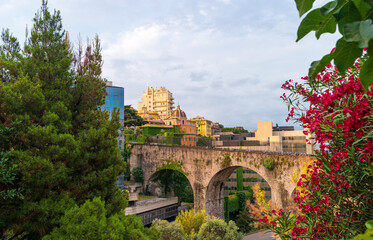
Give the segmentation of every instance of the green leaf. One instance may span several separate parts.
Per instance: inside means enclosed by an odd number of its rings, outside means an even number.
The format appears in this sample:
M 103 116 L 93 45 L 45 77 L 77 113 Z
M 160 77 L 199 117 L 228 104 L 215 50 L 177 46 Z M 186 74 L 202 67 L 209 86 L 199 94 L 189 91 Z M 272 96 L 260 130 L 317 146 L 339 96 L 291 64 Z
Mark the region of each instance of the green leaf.
M 373 8 L 373 0 L 363 0 L 371 7 L 369 8 Z
M 334 52 L 334 62 L 337 67 L 337 68 L 341 74 L 344 74 L 347 68 L 351 67 L 355 62 L 357 58 L 359 58 L 362 54 L 362 49 L 358 47 L 356 42 L 347 42 L 342 38 L 337 41 L 336 48 Z
M 353 2 L 356 7 L 359 11 L 361 16 L 364 18 L 368 12 L 369 12 L 371 8 L 367 2 L 363 0 L 353 0 Z
M 360 72 L 359 79 L 365 90 L 367 90 L 369 86 L 373 81 L 373 41 L 370 41 L 370 45 L 368 49 L 368 54 L 369 56 L 367 60 L 362 64 Z
M 309 69 L 309 73 L 308 75 L 310 79 L 315 79 L 318 73 L 322 71 L 328 63 L 332 62 L 331 61 L 334 57 L 334 52 L 329 54 L 328 54 L 324 56 L 321 60 L 312 62 L 310 67 Z
M 373 229 L 373 220 L 370 220 L 365 223 L 365 224 L 368 230 L 369 229 Z
M 331 2 L 330 2 L 325 5 L 320 9 L 320 13 L 324 16 L 326 16 L 330 13 L 336 12 L 342 6 L 348 2 L 347 0 L 335 0 Z
M 337 23 L 333 15 L 328 15 L 322 22 L 319 27 L 317 31 L 316 32 L 316 38 L 319 39 L 319 38 L 321 35 L 321 34 L 329 32 L 330 33 L 334 33 L 336 30 L 336 25 Z
M 337 11 L 334 15 L 338 23 L 338 29 L 341 34 L 344 35 L 344 26 L 352 22 L 359 21 L 361 20 L 361 16 L 360 12 L 353 2 L 349 2 L 343 6 L 340 10 L 341 11 Z
M 296 4 L 299 14 L 300 17 L 305 13 L 311 9 L 314 1 L 316 0 L 295 0 Z
M 364 21 L 359 21 L 344 25 L 344 37 L 347 42 L 351 42 L 355 41 L 358 42 L 358 46 L 361 48 L 365 48 L 369 46 L 368 45 L 369 40 L 373 38 L 373 26 L 372 21 L 373 20 L 369 19 Z
M 325 17 L 320 13 L 320 9 L 318 8 L 319 9 L 315 9 L 307 14 L 305 18 L 303 19 L 298 28 L 297 35 L 297 42 L 305 36 L 310 32 L 314 30 L 317 30 L 324 19 Z

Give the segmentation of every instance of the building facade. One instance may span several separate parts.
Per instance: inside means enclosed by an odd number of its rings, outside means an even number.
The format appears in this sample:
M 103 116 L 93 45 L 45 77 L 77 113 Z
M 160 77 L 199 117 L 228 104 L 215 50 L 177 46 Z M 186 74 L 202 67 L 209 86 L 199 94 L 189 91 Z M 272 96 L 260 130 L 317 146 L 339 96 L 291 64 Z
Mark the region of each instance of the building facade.
M 198 130 L 194 121 L 188 120 L 186 115 L 184 111 L 180 109 L 180 108 L 179 104 L 176 109 L 172 112 L 171 116 L 165 119 L 164 120 L 165 124 L 168 125 L 176 125 L 181 127 L 181 129 L 184 133 L 184 135 L 181 140 L 181 145 L 188 146 L 195 146 L 197 145 L 198 137 Z
M 189 119 L 195 123 L 198 129 L 198 134 L 202 136 L 211 137 L 212 135 L 212 121 L 208 120 L 203 117 L 198 116 L 194 118 Z
M 170 116 L 173 110 L 174 106 L 173 107 L 174 102 L 173 101 L 174 99 L 171 92 L 169 91 L 164 87 L 154 88 L 156 89 L 147 87 L 146 91 L 143 94 L 141 98 L 142 101 L 138 103 L 138 113 L 141 117 L 142 116 L 146 113 L 144 112 L 153 113 L 157 113 L 162 120 Z
M 115 109 L 120 112 L 119 113 L 119 118 L 121 125 L 120 129 L 118 129 L 119 134 L 118 139 L 118 146 L 122 154 L 124 151 L 124 134 L 122 130 L 124 125 L 124 88 L 122 87 L 112 86 L 112 82 L 108 80 L 106 88 L 107 94 L 105 98 L 105 103 L 101 107 L 101 109 L 107 111 L 111 114 L 114 109 Z M 119 178 L 116 184 L 119 188 L 123 189 L 124 178 L 124 174 L 123 173 L 117 178 Z
M 254 171 L 249 169 L 243 169 L 242 174 L 243 172 L 243 184 L 244 188 L 248 186 L 252 187 L 253 189 L 254 185 L 259 184 L 260 187 L 263 192 L 264 190 L 264 196 L 267 200 L 271 199 L 271 189 L 269 185 L 265 180 L 264 178 Z M 225 183 L 224 186 L 224 195 L 229 195 L 230 190 L 231 191 L 237 191 L 237 180 L 236 169 L 229 177 Z
M 269 151 L 273 152 L 296 153 L 313 154 L 316 146 L 314 140 L 311 135 L 304 135 L 303 130 L 294 130 L 293 126 L 273 126 L 273 122 L 258 122 L 258 128 L 251 133 L 245 134 L 241 139 L 239 135 L 231 134 L 229 135 L 221 133 L 219 135 L 215 135 L 213 145 L 217 148 L 228 148 L 232 149 L 237 148 L 247 150 Z M 230 136 L 231 140 L 228 140 Z

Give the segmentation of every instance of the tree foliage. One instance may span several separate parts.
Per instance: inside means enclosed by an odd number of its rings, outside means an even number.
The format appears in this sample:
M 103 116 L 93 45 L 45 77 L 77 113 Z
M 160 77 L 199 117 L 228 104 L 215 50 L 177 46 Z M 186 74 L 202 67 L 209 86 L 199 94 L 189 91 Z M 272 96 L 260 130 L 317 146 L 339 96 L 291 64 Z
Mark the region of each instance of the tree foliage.
M 108 239 L 113 240 L 135 240 L 139 239 L 146 240 L 159 240 L 159 232 L 154 228 L 146 228 L 142 225 L 141 218 L 133 215 L 127 216 L 121 211 L 108 217 L 105 207 L 105 203 L 96 197 L 92 201 L 88 200 L 80 207 L 76 206 L 67 210 L 61 220 L 60 227 L 54 228 L 50 234 L 42 238 L 45 240 L 62 240 L 67 239 L 76 240 L 91 239 L 104 240 Z
M 242 127 L 225 127 L 225 128 L 223 127 L 221 131 L 224 132 L 233 132 L 235 134 L 247 133 L 249 131 L 247 130 Z
M 201 226 L 201 228 L 198 233 L 198 240 L 213 240 L 217 239 L 228 240 L 238 240 L 243 239 L 242 234 L 238 232 L 238 228 L 234 222 L 230 220 L 227 224 L 224 220 L 216 218 L 211 218 L 213 219 L 207 219 L 206 223 Z
M 172 191 L 173 190 L 175 196 L 179 197 L 180 201 L 184 202 L 188 202 L 190 203 L 194 202 L 193 190 L 187 178 L 183 173 L 176 170 L 170 169 L 163 169 L 158 171 L 153 181 L 157 181 L 164 187 L 164 191 L 166 195 Z
M 363 49 L 367 49 L 368 56 L 372 56 L 373 46 L 373 2 L 370 0 L 332 0 L 320 8 L 312 9 L 315 0 L 295 0 L 300 17 L 308 12 L 301 22 L 298 29 L 297 36 L 297 42 L 309 33 L 314 30 L 317 40 L 323 33 L 335 33 L 337 29 L 342 36 L 337 42 L 335 50 L 329 54 L 325 55 L 321 60 L 312 63 L 309 73 L 309 79 L 314 80 L 319 72 L 321 72 L 328 63 L 333 60 L 335 65 L 342 74 L 355 63 L 356 59 L 362 55 Z M 361 67 L 359 79 L 366 91 L 369 85 L 373 82 L 373 58 L 368 58 Z
M 124 120 L 125 118 L 124 125 L 125 127 L 140 126 L 147 124 L 148 122 L 142 119 L 142 117 L 138 115 L 136 110 L 129 105 L 125 105 L 124 108 Z
M 1 146 L 0 151 L 0 198 L 5 200 L 10 199 L 17 197 L 21 197 L 21 189 L 15 187 L 15 183 L 17 179 L 16 174 L 17 165 L 10 162 L 14 156 L 13 151 L 15 150 L 11 146 L 10 141 L 15 137 L 14 135 L 16 127 L 20 125 L 20 122 L 12 122 L 9 127 L 5 126 L 4 125 L 0 126 L 0 142 Z M 1 219 L 0 222 L 1 225 Z
M 22 197 L 11 199 L 0 199 L 0 236 L 6 231 L 14 232 L 14 237 L 21 236 L 28 239 L 39 239 L 60 224 L 60 218 L 68 208 L 82 204 L 88 199 L 99 197 L 106 202 L 107 215 L 123 210 L 126 202 L 115 184 L 118 174 L 123 171 L 124 165 L 117 144 L 119 122 L 118 113 L 114 114 L 110 120 L 108 115 L 98 109 L 104 103 L 105 81 L 101 76 L 102 63 L 100 41 L 97 36 L 93 41 L 88 41 L 85 47 L 80 44 L 74 53 L 67 34 L 63 28 L 59 11 L 49 12 L 47 4 L 44 0 L 41 9 L 36 13 L 30 33 L 22 49 L 15 37 L 7 30 L 2 31 L 0 50 L 0 126 L 10 127 L 13 122 L 22 122 L 15 128 L 11 139 L 0 138 L 1 152 L 7 152 L 13 148 L 11 155 L 6 162 L 8 170 L 11 169 L 11 176 L 8 180 L 14 179 L 12 189 L 22 189 Z
M 135 182 L 143 183 L 144 181 L 144 175 L 143 171 L 141 167 L 136 167 L 132 169 L 132 174 L 134 178 Z
M 208 217 L 205 211 L 204 210 L 195 212 L 194 208 L 189 210 L 181 211 L 177 216 L 176 218 L 176 222 L 180 224 L 185 235 L 192 236 L 196 233 L 198 233 L 202 225 L 207 221 Z
M 155 219 L 152 223 L 152 227 L 160 232 L 160 239 L 175 240 L 186 240 L 182 228 L 180 224 L 176 222 L 169 223 L 169 222 L 165 220 Z
M 207 147 L 211 148 L 212 146 L 212 138 L 204 136 L 198 136 L 197 146 L 202 147 Z

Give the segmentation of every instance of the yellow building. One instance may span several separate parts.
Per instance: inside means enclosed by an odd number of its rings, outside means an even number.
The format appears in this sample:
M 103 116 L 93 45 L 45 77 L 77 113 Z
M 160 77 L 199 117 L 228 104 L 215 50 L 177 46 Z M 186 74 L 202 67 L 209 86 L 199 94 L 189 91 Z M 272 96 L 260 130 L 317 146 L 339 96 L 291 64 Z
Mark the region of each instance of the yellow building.
M 138 103 L 138 113 L 141 117 L 145 112 L 150 113 L 157 113 L 162 120 L 167 118 L 172 115 L 171 114 L 173 110 L 174 99 L 171 92 L 166 89 L 165 87 L 153 88 L 149 88 L 149 85 L 146 90 L 143 94 L 141 98 L 141 100 L 143 100 Z
M 191 118 L 190 120 L 195 122 L 198 129 L 198 134 L 202 136 L 212 137 L 212 121 L 208 120 L 203 117 L 198 116 L 194 118 Z

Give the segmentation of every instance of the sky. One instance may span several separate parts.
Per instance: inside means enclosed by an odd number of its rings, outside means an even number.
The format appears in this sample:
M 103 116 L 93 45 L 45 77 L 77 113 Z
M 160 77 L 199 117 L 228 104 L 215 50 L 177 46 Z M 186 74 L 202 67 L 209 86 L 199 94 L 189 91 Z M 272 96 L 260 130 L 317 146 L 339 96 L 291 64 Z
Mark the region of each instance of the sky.
M 111 0 L 49 0 L 48 5 L 51 10 L 60 10 L 64 27 L 69 33 L 71 42 L 76 44 L 80 35 L 81 39 L 93 38 L 97 34 L 102 41 L 103 67 L 103 76 L 116 86 L 125 87 L 125 105 L 130 104 L 137 109 L 138 103 L 147 86 L 156 88 L 163 86 L 173 93 L 176 102 L 186 113 L 188 118 L 200 116 L 228 127 L 241 126 L 251 131 L 256 129 L 258 121 L 271 121 L 280 125 L 293 125 L 300 129 L 297 124 L 284 122 L 287 116 L 287 106 L 280 98 L 283 92 L 281 85 L 288 79 L 300 80 L 300 77 L 307 75 L 310 63 L 330 52 L 339 36 L 326 33 L 317 41 L 313 32 L 296 44 L 296 34 L 300 19 L 293 0 Z M 25 38 L 25 29 L 32 27 L 32 19 L 41 5 L 41 0 L 0 0 L 0 25 L 2 29 L 8 28 L 22 43 Z M 325 0 L 318 0 L 316 6 L 324 4 Z

